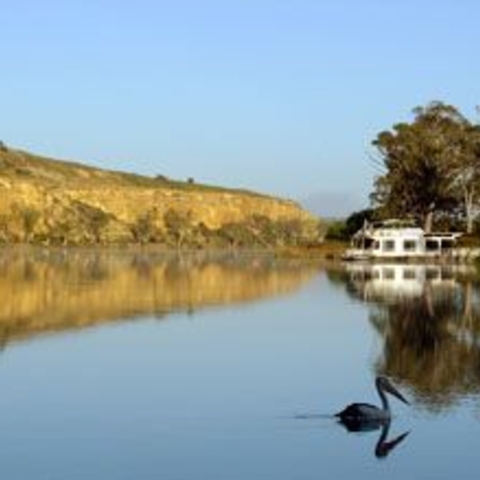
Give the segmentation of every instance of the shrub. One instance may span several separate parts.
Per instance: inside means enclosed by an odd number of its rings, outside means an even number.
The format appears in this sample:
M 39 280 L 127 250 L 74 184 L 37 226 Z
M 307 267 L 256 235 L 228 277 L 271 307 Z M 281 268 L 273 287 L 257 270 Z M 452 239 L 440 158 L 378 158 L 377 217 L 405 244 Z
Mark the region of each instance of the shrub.
M 112 217 L 111 215 L 98 208 L 80 201 L 75 201 L 73 205 L 77 215 L 78 224 L 83 228 L 87 237 L 93 237 L 93 240 L 98 244 L 101 240 L 101 233 Z
M 153 219 L 151 213 L 147 213 L 139 217 L 136 221 L 131 227 L 132 234 L 136 242 L 144 244 L 155 240 L 156 231 Z
M 180 212 L 174 209 L 168 209 L 165 213 L 163 217 L 165 226 L 168 234 L 172 236 L 176 245 L 176 246 L 180 246 L 184 241 L 192 229 L 191 216 L 190 212 L 184 213 L 185 212 Z
M 347 230 L 346 226 L 345 221 L 341 220 L 337 220 L 331 222 L 328 227 L 325 238 L 328 240 L 336 240 L 345 241 L 349 239 L 350 237 Z
M 40 217 L 40 212 L 33 208 L 29 207 L 25 207 L 21 212 L 25 234 L 25 239 L 27 242 L 30 241 L 36 225 Z

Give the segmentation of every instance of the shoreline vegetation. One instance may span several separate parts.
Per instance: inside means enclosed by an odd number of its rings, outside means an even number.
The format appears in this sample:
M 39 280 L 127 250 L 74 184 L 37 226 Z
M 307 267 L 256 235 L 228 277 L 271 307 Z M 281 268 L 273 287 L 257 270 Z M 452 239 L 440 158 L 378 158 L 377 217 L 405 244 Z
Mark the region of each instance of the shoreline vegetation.
M 8 147 L 2 142 L 0 148 L 0 245 L 27 244 L 50 246 L 74 246 L 153 245 L 170 249 L 221 249 L 225 248 L 260 249 L 277 249 L 318 245 L 323 239 L 326 227 L 322 221 L 294 202 L 250 191 L 198 184 L 192 177 L 184 181 L 172 180 L 163 175 L 150 177 L 129 173 L 110 171 L 76 163 L 55 160 Z

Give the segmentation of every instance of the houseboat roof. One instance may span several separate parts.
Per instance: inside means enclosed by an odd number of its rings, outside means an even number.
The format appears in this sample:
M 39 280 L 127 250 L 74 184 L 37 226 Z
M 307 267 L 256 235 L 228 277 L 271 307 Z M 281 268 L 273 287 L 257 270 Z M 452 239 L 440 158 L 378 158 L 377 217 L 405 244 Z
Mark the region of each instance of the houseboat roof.
M 353 237 L 374 236 L 376 235 L 381 236 L 421 236 L 427 239 L 448 239 L 455 240 L 462 236 L 463 234 L 459 232 L 446 232 L 440 231 L 427 233 L 412 220 L 390 219 L 388 220 L 380 221 L 369 223 L 355 233 Z

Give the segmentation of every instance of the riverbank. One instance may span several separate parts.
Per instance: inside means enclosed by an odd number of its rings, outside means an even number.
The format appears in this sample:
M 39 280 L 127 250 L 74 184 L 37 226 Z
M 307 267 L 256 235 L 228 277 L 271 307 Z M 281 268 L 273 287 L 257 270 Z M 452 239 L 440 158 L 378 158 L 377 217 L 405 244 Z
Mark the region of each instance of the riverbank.
M 338 262 L 342 261 L 342 256 L 348 246 L 348 243 L 337 241 L 323 241 L 316 244 L 301 246 L 290 246 L 276 249 L 275 252 L 276 256 L 286 258 L 299 258 L 324 261 L 333 262 Z

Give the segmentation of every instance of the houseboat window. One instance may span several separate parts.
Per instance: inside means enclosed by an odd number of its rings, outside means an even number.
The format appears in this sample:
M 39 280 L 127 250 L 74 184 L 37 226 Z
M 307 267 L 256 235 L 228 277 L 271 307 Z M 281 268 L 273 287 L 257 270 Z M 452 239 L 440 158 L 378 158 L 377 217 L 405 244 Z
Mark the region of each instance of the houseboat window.
M 408 252 L 412 252 L 416 251 L 416 246 L 417 244 L 415 240 L 404 240 L 403 245 L 404 251 Z
M 441 246 L 442 250 L 448 250 L 453 248 L 454 247 L 454 243 L 452 240 L 448 239 L 443 239 L 441 242 Z
M 437 240 L 427 239 L 425 245 L 426 250 L 429 251 L 436 251 L 440 250 L 438 241 Z
M 375 250 L 379 250 L 380 248 L 380 242 L 377 240 L 375 240 L 373 244 L 373 249 Z
M 395 249 L 395 241 L 393 240 L 387 240 L 383 241 L 383 251 L 388 252 L 394 251 Z
M 372 238 L 366 237 L 358 237 L 353 240 L 353 245 L 355 248 L 366 249 L 371 249 L 374 242 Z

